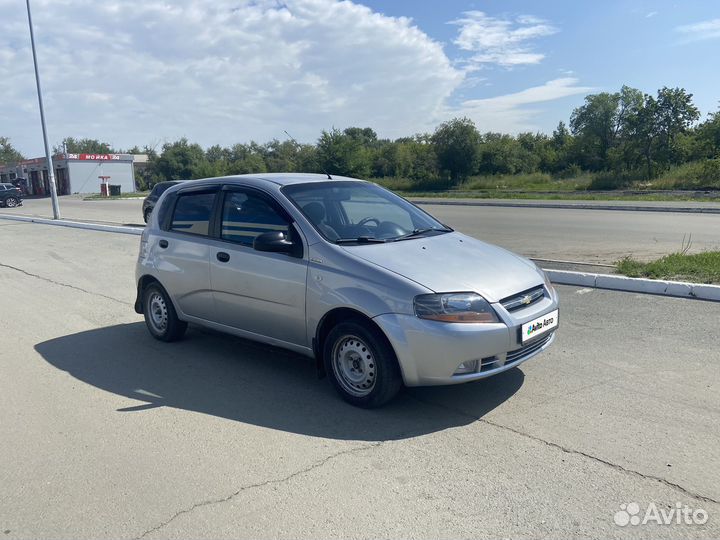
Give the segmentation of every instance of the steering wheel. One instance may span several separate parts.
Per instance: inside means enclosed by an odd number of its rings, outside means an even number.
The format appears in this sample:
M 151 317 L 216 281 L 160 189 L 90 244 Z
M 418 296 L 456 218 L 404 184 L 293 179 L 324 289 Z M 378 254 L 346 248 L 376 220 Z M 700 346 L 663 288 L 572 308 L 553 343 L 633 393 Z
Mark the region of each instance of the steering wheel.
M 368 217 L 361 219 L 357 224 L 357 226 L 363 226 L 370 222 L 375 222 L 376 227 L 380 225 L 380 220 L 376 218 L 372 217 Z

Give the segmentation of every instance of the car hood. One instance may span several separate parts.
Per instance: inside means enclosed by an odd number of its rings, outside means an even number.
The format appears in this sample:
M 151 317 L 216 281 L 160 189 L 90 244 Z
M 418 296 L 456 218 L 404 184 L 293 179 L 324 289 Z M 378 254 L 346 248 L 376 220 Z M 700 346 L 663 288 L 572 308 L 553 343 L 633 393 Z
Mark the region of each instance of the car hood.
M 411 280 L 435 292 L 452 292 L 473 291 L 479 293 L 488 301 L 494 302 L 543 283 L 542 275 L 531 261 L 506 250 L 459 233 L 451 233 L 381 244 L 343 246 L 344 250 L 359 258 L 384 268 Z

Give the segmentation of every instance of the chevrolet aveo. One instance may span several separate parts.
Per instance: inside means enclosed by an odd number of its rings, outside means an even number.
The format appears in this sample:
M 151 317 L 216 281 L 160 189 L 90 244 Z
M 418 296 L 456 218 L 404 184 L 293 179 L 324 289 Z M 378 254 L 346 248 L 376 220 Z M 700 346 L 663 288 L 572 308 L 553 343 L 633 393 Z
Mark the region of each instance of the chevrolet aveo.
M 304 174 L 263 174 L 196 180 L 173 186 L 162 195 L 142 236 L 136 271 L 137 289 L 136 312 L 143 314 L 150 334 L 163 342 L 181 339 L 189 322 L 284 348 L 315 358 L 319 375 L 327 374 L 342 398 L 357 406 L 376 407 L 388 401 L 404 386 L 457 384 L 476 380 L 509 370 L 547 348 L 553 342 L 558 324 L 558 295 L 543 272 L 534 263 L 508 251 L 456 232 L 404 199 L 372 183 L 349 178 Z

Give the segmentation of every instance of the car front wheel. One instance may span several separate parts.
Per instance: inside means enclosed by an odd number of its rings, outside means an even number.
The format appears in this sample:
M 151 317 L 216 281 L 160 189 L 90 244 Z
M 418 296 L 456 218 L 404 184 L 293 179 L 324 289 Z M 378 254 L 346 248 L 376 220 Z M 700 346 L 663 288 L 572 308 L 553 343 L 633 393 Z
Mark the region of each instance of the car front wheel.
M 159 340 L 169 342 L 175 341 L 181 339 L 187 328 L 187 323 L 179 319 L 172 303 L 166 291 L 158 283 L 154 283 L 145 288 L 143 299 L 143 312 L 146 324 L 151 335 Z
M 325 341 L 323 354 L 326 371 L 329 375 L 334 386 L 343 399 L 356 406 L 367 408 L 379 407 L 391 400 L 402 387 L 402 378 L 395 354 L 388 342 L 380 332 L 369 324 L 358 321 L 342 322 L 333 328 Z
M 18 199 L 14 197 L 9 197 L 5 199 L 5 206 L 12 208 L 18 206 Z

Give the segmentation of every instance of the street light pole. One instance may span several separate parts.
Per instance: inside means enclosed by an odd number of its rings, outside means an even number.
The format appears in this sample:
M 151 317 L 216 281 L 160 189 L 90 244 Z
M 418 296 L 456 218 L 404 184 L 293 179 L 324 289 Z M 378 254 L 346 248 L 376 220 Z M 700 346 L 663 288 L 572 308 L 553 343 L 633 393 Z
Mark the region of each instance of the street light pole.
M 60 213 L 54 171 L 53 164 L 48 142 L 41 87 L 36 51 L 31 13 L 30 4 L 30 0 L 26 0 L 29 26 L 36 81 L 39 106 L 43 135 L 51 196 L 54 219 L 60 219 Z

